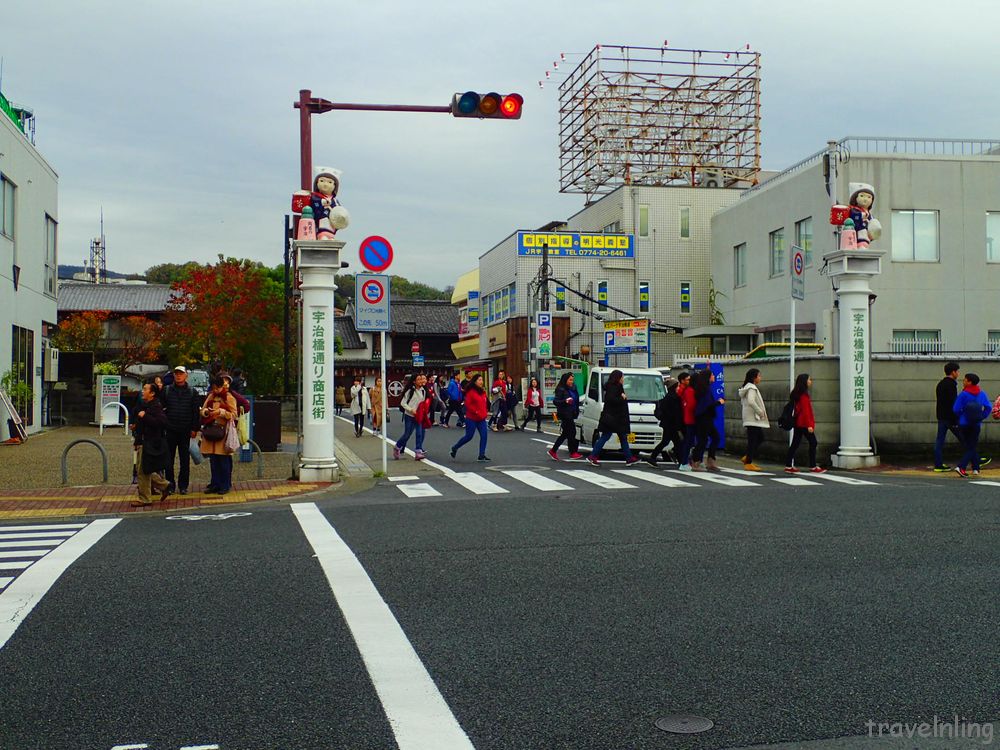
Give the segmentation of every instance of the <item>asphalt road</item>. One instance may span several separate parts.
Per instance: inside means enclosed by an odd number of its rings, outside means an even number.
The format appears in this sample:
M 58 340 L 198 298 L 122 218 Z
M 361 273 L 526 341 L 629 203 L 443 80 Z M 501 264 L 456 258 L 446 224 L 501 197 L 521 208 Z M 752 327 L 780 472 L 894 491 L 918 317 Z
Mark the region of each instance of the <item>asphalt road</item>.
M 68 565 L 0 649 L 0 749 L 241 748 L 458 748 L 444 728 L 452 720 L 471 747 L 516 749 L 725 748 L 818 741 L 817 748 L 865 746 L 866 722 L 991 721 L 998 718 L 1000 647 L 996 611 L 1000 487 L 935 477 L 923 481 L 866 474 L 863 485 L 805 476 L 809 484 L 788 485 L 782 475 L 717 474 L 716 479 L 609 464 L 600 469 L 549 460 L 534 433 L 490 435 L 491 466 L 476 465 L 474 449 L 453 463 L 446 452 L 458 431 L 433 429 L 425 447 L 446 470 L 432 479 L 384 481 L 368 493 L 315 500 L 318 511 L 307 526 L 311 503 L 240 508 L 251 515 L 195 521 L 150 517 L 124 518 Z M 29 567 L 0 573 L 0 623 L 19 579 L 90 531 L 70 528 L 59 541 L 42 532 L 0 530 L 0 567 L 20 550 L 44 555 Z M 654 721 L 672 713 L 695 713 L 716 723 L 707 733 L 685 736 L 660 732 Z M 609 490 L 568 471 L 580 470 L 628 485 Z M 427 706 L 442 706 L 447 716 L 419 726 Z M 423 483 L 439 494 L 408 497 L 401 488 Z M 656 485 L 642 473 L 688 483 L 677 486 Z M 933 746 L 888 739 L 886 748 Z M 406 459 L 392 464 L 391 476 L 405 476 Z M 505 491 L 482 492 L 482 479 Z M 981 748 L 982 739 L 948 746 Z

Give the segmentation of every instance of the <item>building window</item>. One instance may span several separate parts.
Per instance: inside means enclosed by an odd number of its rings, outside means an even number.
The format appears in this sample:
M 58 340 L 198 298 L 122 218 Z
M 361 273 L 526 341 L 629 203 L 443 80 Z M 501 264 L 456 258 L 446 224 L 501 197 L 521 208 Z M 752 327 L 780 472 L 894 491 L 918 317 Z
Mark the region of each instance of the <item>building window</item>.
M 46 214 L 46 243 L 44 291 L 48 296 L 56 297 L 57 264 L 56 247 L 57 225 L 55 221 Z
M 0 174 L 0 233 L 11 239 L 15 238 L 15 185 L 4 176 Z
M 771 278 L 785 275 L 785 261 L 784 230 L 781 228 L 770 233 L 769 237 L 770 259 L 769 274 Z
M 988 262 L 1000 262 L 1000 212 L 987 212 L 986 237 L 986 254 Z
M 555 285 L 555 308 L 557 312 L 563 312 L 566 308 L 566 290 L 564 286 L 560 285 Z
M 892 260 L 904 262 L 937 262 L 939 258 L 938 237 L 938 212 L 931 210 L 893 210 L 892 215 Z
M 639 282 L 639 313 L 649 313 L 650 306 L 649 301 L 650 301 L 649 290 L 649 282 Z
M 16 326 L 12 326 L 11 373 L 16 383 L 23 383 L 34 389 L 34 331 Z M 26 425 L 33 425 L 33 399 L 26 399 L 14 398 L 13 403 L 22 419 Z
M 649 204 L 639 204 L 639 218 L 638 235 L 641 237 L 649 237 Z
M 795 242 L 796 246 L 802 249 L 803 253 L 805 266 L 808 267 L 812 265 L 813 224 L 811 216 L 795 223 Z
M 608 295 L 608 280 L 603 280 L 598 282 L 597 287 L 598 291 L 597 295 L 598 303 L 598 311 L 603 312 L 607 311 Z
M 734 247 L 734 288 L 745 286 L 747 282 L 746 257 L 746 244 L 742 243 Z
M 602 231 L 605 233 L 621 233 L 621 221 L 619 220 L 605 226 Z
M 690 207 L 680 207 L 680 239 L 690 239 Z
M 680 287 L 680 311 L 683 316 L 691 313 L 691 286 L 690 282 L 681 282 Z
M 509 288 L 504 288 L 501 292 L 501 306 L 500 315 L 503 320 L 509 317 Z
M 995 356 L 1000 355 L 1000 330 L 988 330 L 987 348 L 987 352 Z
M 893 329 L 889 352 L 897 354 L 942 354 L 945 350 L 945 344 L 941 339 L 941 331 L 932 329 Z

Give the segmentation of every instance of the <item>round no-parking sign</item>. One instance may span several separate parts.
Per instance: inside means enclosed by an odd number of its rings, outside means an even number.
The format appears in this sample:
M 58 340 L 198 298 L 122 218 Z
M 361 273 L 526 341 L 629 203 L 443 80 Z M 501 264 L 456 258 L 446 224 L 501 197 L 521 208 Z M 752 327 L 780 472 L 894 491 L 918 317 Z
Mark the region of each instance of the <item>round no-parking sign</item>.
M 370 304 L 377 304 L 385 297 L 385 289 L 381 281 L 377 279 L 367 279 L 361 287 L 362 298 Z
M 359 252 L 361 264 L 372 273 L 381 273 L 389 268 L 393 260 L 393 249 L 388 240 L 379 236 L 371 236 L 362 241 Z

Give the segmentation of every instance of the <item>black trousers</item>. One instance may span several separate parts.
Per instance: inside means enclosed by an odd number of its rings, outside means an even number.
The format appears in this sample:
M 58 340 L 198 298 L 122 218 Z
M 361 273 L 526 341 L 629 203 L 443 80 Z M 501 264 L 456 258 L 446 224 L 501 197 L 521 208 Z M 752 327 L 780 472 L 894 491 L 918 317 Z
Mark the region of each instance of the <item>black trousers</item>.
M 804 436 L 808 442 L 809 448 L 809 464 L 810 468 L 816 467 L 817 440 L 813 432 L 809 432 L 807 428 L 800 428 L 796 427 L 794 431 L 792 442 L 789 448 L 786 460 L 786 466 L 791 467 L 797 450 Z
M 762 427 L 746 426 L 747 438 L 746 463 L 753 463 L 758 450 L 764 439 L 764 433 Z
M 522 425 L 522 430 L 530 420 L 531 421 L 533 416 L 537 426 L 540 430 L 542 417 L 542 411 L 540 406 L 526 406 L 526 413 Z
M 454 413 L 458 416 L 458 425 L 461 426 L 464 424 L 464 415 L 462 406 L 462 402 L 451 399 L 448 402 L 448 408 L 441 420 L 441 424 L 449 425 L 451 415 Z
M 655 461 L 657 457 L 661 452 L 665 452 L 667 445 L 672 443 L 674 453 L 679 456 L 683 440 L 681 433 L 675 428 L 671 429 L 663 428 L 663 436 L 661 440 L 652 450 L 648 459 Z
M 714 419 L 698 418 L 696 421 L 696 429 L 697 441 L 691 459 L 692 461 L 701 462 L 707 445 L 709 458 L 714 460 L 716 457 L 716 449 L 720 439 L 717 427 L 715 426 Z
M 165 475 L 167 482 L 177 490 L 188 490 L 190 475 L 190 432 L 180 432 L 168 431 L 167 436 L 169 452 Z M 175 484 L 174 465 L 175 456 L 179 457 L 179 472 Z
M 359 436 L 362 434 L 364 426 L 365 417 L 365 413 L 364 412 L 357 414 L 353 415 L 355 434 Z
M 579 444 L 575 420 L 572 418 L 563 418 L 560 422 L 561 431 L 554 444 L 552 450 L 557 451 L 564 441 L 567 442 L 568 448 L 571 454 L 578 452 Z

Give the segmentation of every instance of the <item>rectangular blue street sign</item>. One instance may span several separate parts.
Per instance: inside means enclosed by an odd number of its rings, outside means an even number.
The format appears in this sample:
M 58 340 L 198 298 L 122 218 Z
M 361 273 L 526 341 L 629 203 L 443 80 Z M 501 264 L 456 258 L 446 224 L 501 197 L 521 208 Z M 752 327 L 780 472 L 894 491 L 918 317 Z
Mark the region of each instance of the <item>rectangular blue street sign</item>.
M 358 331 L 373 332 L 390 331 L 390 275 L 374 274 L 364 274 L 358 273 L 355 278 L 355 326 Z

